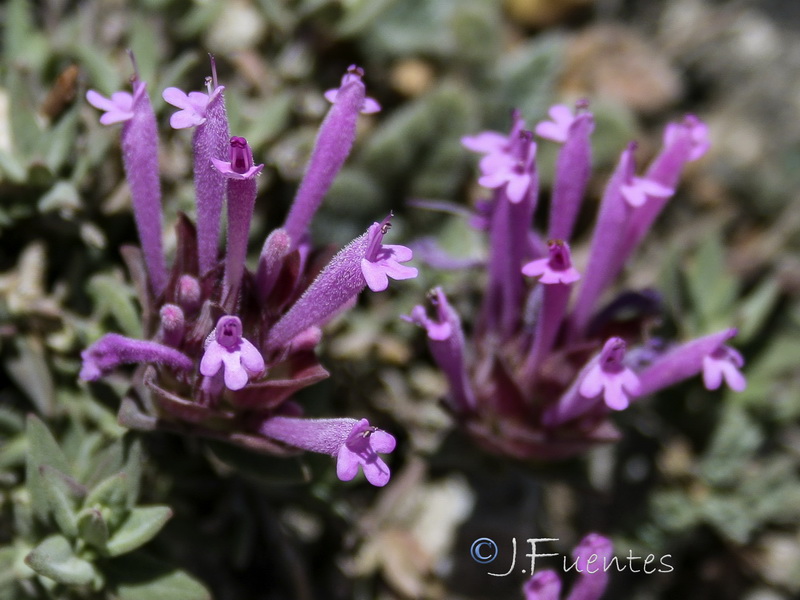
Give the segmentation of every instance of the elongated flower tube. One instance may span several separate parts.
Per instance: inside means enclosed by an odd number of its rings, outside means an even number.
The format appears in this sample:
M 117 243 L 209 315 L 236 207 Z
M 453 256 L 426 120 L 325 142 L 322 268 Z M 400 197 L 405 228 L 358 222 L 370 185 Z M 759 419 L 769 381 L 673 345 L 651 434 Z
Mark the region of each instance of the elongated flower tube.
M 563 134 L 563 144 L 558 156 L 552 194 L 548 238 L 553 239 L 570 240 L 573 230 L 591 174 L 591 148 L 590 137 L 594 127 L 594 119 L 592 114 L 583 110 L 588 106 L 585 102 L 578 105 L 580 112 L 574 118 L 570 118 Z M 553 123 L 553 127 L 546 127 L 550 122 L 541 122 L 536 129 L 536 134 L 558 140 L 562 139 L 557 125 Z
M 382 223 L 373 223 L 366 233 L 354 240 L 338 253 L 324 269 L 296 303 L 270 331 L 267 340 L 267 348 L 277 348 L 289 343 L 292 339 L 312 326 L 321 326 L 349 305 L 368 285 L 372 291 L 384 291 L 388 286 L 388 277 L 399 280 L 417 277 L 417 269 L 399 264 L 412 260 L 412 251 L 405 246 L 395 245 L 382 245 L 382 240 L 389 227 L 389 217 Z
M 161 295 L 166 284 L 167 274 L 162 241 L 162 223 L 161 192 L 158 161 L 158 144 L 156 120 L 146 89 L 146 83 L 136 78 L 133 83 L 133 95 L 126 92 L 115 92 L 109 99 L 90 89 L 86 95 L 87 101 L 95 107 L 106 112 L 99 121 L 105 125 L 122 122 L 121 143 L 126 176 L 131 194 L 135 221 L 143 250 L 149 279 L 155 296 Z
M 545 285 L 540 313 L 537 319 L 534 335 L 534 341 L 523 368 L 526 377 L 533 379 L 541 363 L 550 352 L 554 344 L 566 312 L 572 285 L 580 279 L 580 274 L 572 265 L 569 246 L 561 240 L 551 240 L 548 244 L 548 257 L 530 262 L 523 266 L 522 273 L 528 277 L 539 277 L 539 282 Z
M 482 332 L 494 332 L 506 340 L 518 328 L 524 296 L 524 284 L 520 271 L 523 262 L 530 257 L 529 229 L 538 196 L 538 175 L 535 169 L 535 157 L 536 147 L 529 131 L 520 131 L 516 140 L 511 140 L 507 151 L 487 155 L 481 161 L 480 166 L 483 176 L 478 180 L 481 185 L 496 189 L 493 198 L 489 222 L 490 247 L 489 268 L 489 281 L 482 311 Z
M 613 555 L 613 545 L 609 539 L 599 534 L 591 533 L 584 537 L 572 551 L 572 558 L 574 562 L 568 566 L 568 570 L 575 569 L 579 575 L 566 600 L 597 600 L 603 596 L 609 583 L 609 569 Z M 525 600 L 559 600 L 561 595 L 561 580 L 553 570 L 545 570 L 534 574 L 523 586 Z
M 162 364 L 178 370 L 187 371 L 193 369 L 193 362 L 188 356 L 173 348 L 151 341 L 136 340 L 117 334 L 106 334 L 81 353 L 83 363 L 79 377 L 85 381 L 94 381 L 99 379 L 104 375 L 119 366 L 125 364 L 149 363 Z
M 193 136 L 194 166 L 194 177 L 197 211 L 198 258 L 200 273 L 205 273 L 214 267 L 217 261 L 220 220 L 224 199 L 226 180 L 223 174 L 212 166 L 211 159 L 224 160 L 228 157 L 230 136 L 223 92 L 225 88 L 217 83 L 215 61 L 211 57 L 212 75 L 208 93 L 200 92 L 185 93 L 177 88 L 167 88 L 162 95 L 166 102 L 181 109 L 172 115 L 170 122 L 172 127 L 178 129 L 196 127 Z
M 639 374 L 641 396 L 651 394 L 703 372 L 704 382 L 708 389 L 715 389 L 719 387 L 724 377 L 729 386 L 736 391 L 742 391 L 746 385 L 746 381 L 739 371 L 743 363 L 741 355 L 724 344 L 738 333 L 735 327 L 699 338 L 673 348 L 655 360 Z
M 248 235 L 257 193 L 257 186 L 255 178 L 263 168 L 264 164 L 254 165 L 252 152 L 245 138 L 235 136 L 230 139 L 230 162 L 212 159 L 212 164 L 227 180 L 228 218 L 227 247 L 225 263 L 224 284 L 225 293 L 234 304 L 244 270 L 247 249 Z
M 616 169 L 612 175 L 602 199 L 590 251 L 590 256 L 578 294 L 578 298 L 572 316 L 573 339 L 584 331 L 600 296 L 620 271 L 622 264 L 619 259 L 624 241 L 620 233 L 624 231 L 631 214 L 632 209 L 623 196 L 622 189 L 632 178 L 635 171 L 634 154 L 636 145 L 632 142 L 621 156 Z
M 436 319 L 430 319 L 424 307 L 419 305 L 412 310 L 411 315 L 403 318 L 424 328 L 427 333 L 429 348 L 434 359 L 448 379 L 453 407 L 458 412 L 470 411 L 476 408 L 476 400 L 467 373 L 464 354 L 465 344 L 464 335 L 459 316 L 449 303 L 441 288 L 436 288 L 428 295 L 436 311 Z
M 342 482 L 352 480 L 357 474 L 360 466 L 370 484 L 379 487 L 386 485 L 390 478 L 390 471 L 387 465 L 377 454 L 392 453 L 397 442 L 391 434 L 370 425 L 366 419 L 305 419 L 277 416 L 264 421 L 259 427 L 259 431 L 262 435 L 300 449 L 331 455 L 337 458 L 337 475 Z
M 686 163 L 701 158 L 709 148 L 708 127 L 694 115 L 687 115 L 681 123 L 670 123 L 665 130 L 662 152 L 654 160 L 645 174 L 645 179 L 667 189 L 675 190 Z M 671 194 L 655 195 L 651 196 L 632 216 L 623 235 L 624 242 L 621 252 L 620 260 L 624 262 L 641 242 L 668 201 Z
M 309 163 L 283 227 L 287 232 L 293 244 L 293 248 L 297 247 L 304 236 L 313 217 L 351 150 L 356 136 L 356 126 L 359 113 L 366 109 L 380 108 L 370 103 L 366 104 L 365 87 L 362 81 L 363 70 L 353 65 L 342 78 L 341 86 L 334 93 L 328 92 L 327 97 L 332 98 L 333 104 L 320 128 Z

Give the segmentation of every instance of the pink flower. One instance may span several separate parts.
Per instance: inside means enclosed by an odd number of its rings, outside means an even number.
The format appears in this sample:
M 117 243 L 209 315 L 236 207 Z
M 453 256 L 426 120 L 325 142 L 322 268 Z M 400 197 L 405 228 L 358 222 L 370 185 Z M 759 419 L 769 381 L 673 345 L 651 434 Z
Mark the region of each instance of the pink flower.
M 254 165 L 252 152 L 246 139 L 242 137 L 233 136 L 230 140 L 230 162 L 222 161 L 212 157 L 210 160 L 215 168 L 227 178 L 240 180 L 251 179 L 260 173 L 263 170 L 264 164 Z
M 604 346 L 597 363 L 588 371 L 579 387 L 579 393 L 587 398 L 594 398 L 603 393 L 603 398 L 607 406 L 614 410 L 624 410 L 629 404 L 631 395 L 638 395 L 640 388 L 639 379 L 630 369 L 622 364 L 626 346 L 624 341 L 620 338 L 615 337 L 609 339 Z
M 479 166 L 483 174 L 478 180 L 479 185 L 492 189 L 499 188 L 505 185 L 506 196 L 512 203 L 517 204 L 522 201 L 533 180 L 534 165 L 536 146 L 532 139 L 530 132 L 521 132 L 518 146 L 512 149 L 512 153 L 493 153 L 486 156 L 480 161 Z
M 703 379 L 705 387 L 709 390 L 716 390 L 721 386 L 723 379 L 731 389 L 737 392 L 743 391 L 746 387 L 746 379 L 739 370 L 744 364 L 744 359 L 739 352 L 727 346 L 721 346 L 713 352 L 702 359 Z
M 535 128 L 535 133 L 540 137 L 551 140 L 556 142 L 563 143 L 567 140 L 570 127 L 576 118 L 571 108 L 567 105 L 559 104 L 551 107 L 548 112 L 551 120 L 538 123 Z
M 692 145 L 692 148 L 688 158 L 691 161 L 697 160 L 705 154 L 710 146 L 708 126 L 694 115 L 686 115 L 682 123 L 670 123 L 666 128 L 664 134 L 664 145 L 669 146 L 674 142 L 677 136 L 681 135 L 681 129 L 688 129 Z
M 539 281 L 544 284 L 570 284 L 580 280 L 580 274 L 572 265 L 569 247 L 566 243 L 560 240 L 550 240 L 548 244 L 549 257 L 531 261 L 522 267 L 522 274 L 532 277 L 540 277 Z
M 360 82 L 364 74 L 364 70 L 355 65 L 351 65 L 346 73 L 342 78 L 340 87 L 327 90 L 324 94 L 325 99 L 334 104 L 335 104 L 339 91 L 347 85 L 356 80 Z M 371 114 L 379 112 L 381 108 L 380 104 L 374 99 L 369 97 L 365 97 L 361 105 L 360 113 L 365 114 Z
M 623 184 L 619 191 L 631 207 L 640 207 L 646 202 L 648 197 L 668 198 L 674 194 L 674 189 L 670 188 L 651 179 L 633 176 L 630 183 Z
M 123 91 L 114 92 L 109 99 L 94 90 L 87 91 L 86 98 L 89 103 L 96 108 L 106 112 L 100 118 L 100 124 L 107 125 L 131 120 L 134 115 L 134 102 L 144 93 L 146 86 L 145 82 L 137 81 L 133 84 L 134 94 Z
M 264 371 L 265 365 L 263 357 L 253 344 L 241 337 L 242 333 L 242 327 L 240 319 L 235 316 L 223 316 L 219 320 L 213 333 L 213 337 L 206 347 L 200 365 L 200 373 L 207 377 L 214 377 L 220 370 L 224 368 L 224 383 L 227 388 L 233 390 L 239 390 L 246 386 L 251 375 L 256 375 Z
M 361 271 L 369 288 L 373 291 L 378 292 L 387 289 L 389 277 L 396 280 L 402 280 L 415 278 L 418 272 L 416 268 L 399 264 L 410 261 L 413 257 L 413 251 L 404 245 L 382 245 L 381 241 L 389 226 L 388 220 L 381 224 L 375 223 L 369 228 L 367 249 L 364 256 L 361 260 Z
M 352 429 L 344 444 L 340 448 L 337 455 L 337 475 L 342 482 L 352 480 L 357 474 L 360 465 L 367 479 L 372 485 L 381 487 L 387 484 L 390 478 L 390 471 L 385 462 L 379 457 L 377 453 L 390 453 L 395 449 L 396 439 L 390 434 L 371 426 L 366 419 L 360 419 Z
M 175 129 L 182 129 L 200 125 L 206 121 L 206 110 L 210 101 L 212 96 L 206 93 L 193 91 L 188 94 L 175 87 L 169 87 L 162 92 L 163 99 L 169 104 L 181 109 L 170 117 L 170 125 Z M 220 87 L 214 91 L 214 95 L 220 92 L 225 88 Z

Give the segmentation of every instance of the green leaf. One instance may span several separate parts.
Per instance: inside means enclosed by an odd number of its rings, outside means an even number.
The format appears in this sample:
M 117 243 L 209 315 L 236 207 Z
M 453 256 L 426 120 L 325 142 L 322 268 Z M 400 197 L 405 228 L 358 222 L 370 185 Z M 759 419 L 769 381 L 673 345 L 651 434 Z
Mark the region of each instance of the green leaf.
M 199 582 L 188 574 L 141 554 L 134 554 L 110 561 L 105 570 L 110 588 L 115 590 L 116 596 L 121 600 L 212 600 L 209 591 Z
M 75 538 L 78 534 L 77 517 L 75 513 L 75 498 L 85 494 L 85 488 L 73 479 L 54 468 L 44 464 L 40 469 L 41 479 L 51 514 L 62 533 L 69 538 Z
M 31 336 L 18 336 L 15 340 L 17 355 L 8 359 L 6 363 L 9 375 L 34 404 L 39 412 L 46 416 L 51 416 L 55 411 L 55 392 L 50 369 L 45 356 L 45 351 L 41 342 L 38 338 Z
M 76 556 L 69 542 L 64 536 L 55 535 L 47 538 L 26 556 L 25 563 L 40 575 L 66 585 L 85 585 L 91 583 L 97 574 L 92 564 Z
M 740 407 L 728 404 L 722 415 L 712 438 L 710 448 L 706 453 L 700 465 L 700 472 L 706 479 L 714 485 L 728 485 L 736 482 L 740 478 L 743 467 L 754 455 L 763 442 L 764 437 L 757 423 Z
M 36 415 L 29 415 L 27 422 L 27 436 L 29 447 L 26 470 L 27 487 L 30 493 L 33 513 L 42 523 L 47 523 L 50 508 L 46 486 L 40 468 L 45 465 L 69 475 L 71 472 L 65 456 L 45 424 Z
M 163 527 L 173 514 L 172 510 L 166 506 L 150 506 L 148 507 L 138 507 L 131 510 L 127 518 L 121 525 L 117 531 L 113 533 L 107 544 L 108 555 L 116 556 L 130 552 L 150 541 Z
M 89 494 L 84 503 L 84 509 L 96 509 L 100 510 L 112 531 L 120 525 L 127 515 L 128 482 L 126 473 L 120 472 L 101 481 Z
M 78 515 L 78 524 L 79 536 L 87 543 L 103 553 L 107 553 L 107 543 L 109 536 L 108 527 L 100 511 L 96 509 L 86 509 Z
M 91 278 L 88 285 L 88 290 L 94 300 L 100 314 L 110 313 L 126 335 L 140 339 L 143 335 L 140 317 L 134 302 L 135 295 L 132 289 L 114 276 L 101 274 Z
M 744 344 L 751 340 L 755 335 L 759 333 L 768 318 L 773 315 L 773 310 L 780 297 L 781 287 L 777 277 L 769 277 L 739 303 L 738 318 L 738 333 L 736 339 L 737 343 Z

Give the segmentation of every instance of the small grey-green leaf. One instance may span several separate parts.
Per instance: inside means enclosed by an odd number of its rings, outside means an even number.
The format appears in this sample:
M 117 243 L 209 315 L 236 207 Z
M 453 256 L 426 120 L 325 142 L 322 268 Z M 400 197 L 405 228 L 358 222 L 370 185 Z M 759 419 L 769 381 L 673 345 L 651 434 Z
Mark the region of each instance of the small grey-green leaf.
M 39 412 L 47 417 L 55 412 L 55 389 L 43 346 L 38 338 L 32 336 L 18 337 L 15 341 L 17 355 L 8 359 L 7 364 L 8 373 L 34 404 Z
M 107 525 L 100 511 L 93 508 L 82 511 L 78 517 L 78 524 L 79 536 L 87 543 L 103 553 L 107 552 L 106 544 L 108 540 L 109 534 Z
M 119 526 L 127 514 L 127 503 L 128 489 L 127 476 L 123 471 L 103 480 L 91 490 L 84 503 L 84 508 L 95 508 L 102 511 L 112 531 Z
M 64 536 L 55 535 L 47 538 L 26 556 L 25 563 L 40 575 L 66 585 L 85 585 L 90 583 L 97 574 L 92 564 L 76 556 L 69 542 Z
M 36 415 L 28 415 L 26 436 L 28 437 L 29 449 L 26 464 L 26 474 L 27 486 L 30 493 L 32 510 L 35 516 L 44 523 L 48 522 L 49 504 L 40 468 L 45 465 L 49 466 L 66 474 L 71 474 L 66 457 L 46 426 Z
M 112 535 L 107 544 L 108 553 L 112 556 L 116 556 L 130 552 L 150 541 L 163 527 L 173 514 L 172 510 L 166 506 L 136 507 L 130 511 L 127 518 Z
M 44 464 L 40 469 L 41 479 L 51 514 L 62 533 L 69 538 L 74 538 L 78 535 L 77 518 L 75 512 L 75 497 L 85 494 L 86 490 L 76 481 L 50 466 Z
M 188 574 L 175 568 L 157 561 L 145 555 L 138 553 L 110 561 L 106 569 L 109 588 L 114 589 L 119 600 L 212 600 L 209 591 L 199 582 Z

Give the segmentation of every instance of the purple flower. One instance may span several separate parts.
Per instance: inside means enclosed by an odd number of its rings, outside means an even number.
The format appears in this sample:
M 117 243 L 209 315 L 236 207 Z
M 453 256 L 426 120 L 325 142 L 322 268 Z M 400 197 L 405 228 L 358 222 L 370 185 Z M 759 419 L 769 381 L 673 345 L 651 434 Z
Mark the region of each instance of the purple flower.
M 625 353 L 626 343 L 620 338 L 610 338 L 605 344 L 597 362 L 584 377 L 579 388 L 580 394 L 587 398 L 594 398 L 603 393 L 603 398 L 606 405 L 613 410 L 622 410 L 628 407 L 631 396 L 639 395 L 640 389 L 639 380 L 635 373 L 622 363 Z
M 683 134 L 687 131 L 690 142 L 689 151 L 687 158 L 690 161 L 698 160 L 707 152 L 710 147 L 710 143 L 708 126 L 694 115 L 686 115 L 682 123 L 669 123 L 665 129 L 664 136 L 664 146 L 668 147 L 676 143 Z
M 208 105 L 211 100 L 211 95 L 207 93 L 194 91 L 187 94 L 181 90 L 175 87 L 165 88 L 162 94 L 163 99 L 169 104 L 181 109 L 170 116 L 170 125 L 175 129 L 183 129 L 201 125 L 206 122 L 206 113 Z M 213 93 L 219 93 L 225 88 L 220 88 Z
M 324 94 L 325 99 L 335 105 L 340 90 L 352 82 L 356 81 L 360 82 L 364 75 L 364 70 L 355 65 L 351 65 L 348 69 L 347 73 L 342 77 L 340 87 L 327 90 Z M 368 97 L 364 97 L 360 109 L 361 114 L 373 114 L 379 112 L 381 108 L 380 104 L 372 98 Z
M 416 268 L 399 264 L 410 261 L 413 257 L 413 251 L 404 245 L 384 245 L 380 242 L 390 226 L 388 219 L 381 224 L 375 223 L 368 230 L 367 248 L 360 264 L 362 273 L 368 287 L 375 292 L 383 291 L 388 288 L 388 279 L 402 280 L 414 278 L 419 274 Z
M 340 448 L 337 455 L 337 475 L 341 481 L 350 481 L 357 475 L 360 465 L 367 479 L 372 485 L 381 487 L 387 484 L 390 478 L 390 472 L 386 464 L 377 454 L 392 453 L 396 444 L 395 438 L 390 434 L 371 426 L 366 419 L 361 419 L 352 429 L 346 441 Z
M 575 115 L 570 107 L 566 105 L 554 105 L 549 109 L 548 113 L 551 119 L 539 122 L 536 126 L 534 131 L 537 136 L 557 142 L 563 143 L 567 140 L 570 128 L 575 120 Z
M 573 563 L 566 570 L 576 569 L 579 575 L 566 600 L 597 600 L 602 597 L 608 585 L 608 569 L 613 553 L 613 545 L 609 539 L 596 533 L 590 533 L 582 539 L 572 552 Z M 536 573 L 523 586 L 525 600 L 559 600 L 561 593 L 561 582 L 555 571 L 547 570 Z
M 424 307 L 420 305 L 414 307 L 410 316 L 403 316 L 404 320 L 422 326 L 427 332 L 429 348 L 436 361 L 447 377 L 451 392 L 453 408 L 457 411 L 470 411 L 475 409 L 476 405 L 475 395 L 468 377 L 464 355 L 465 341 L 460 319 L 457 313 L 450 305 L 441 288 L 434 288 L 428 295 L 436 311 L 436 319 L 429 318 Z
M 224 161 L 211 157 L 211 161 L 215 168 L 227 178 L 240 180 L 251 179 L 260 173 L 263 169 L 263 164 L 254 165 L 252 152 L 246 139 L 242 137 L 233 136 L 230 140 L 230 157 L 229 161 Z
M 218 321 L 215 329 L 210 340 L 206 346 L 200 365 L 200 373 L 207 377 L 214 377 L 222 368 L 224 372 L 224 383 L 227 388 L 233 390 L 241 390 L 248 382 L 250 377 L 262 373 L 266 367 L 262 356 L 252 343 L 242 337 L 242 325 L 240 319 L 235 316 L 223 316 Z
M 743 357 L 724 343 L 736 335 L 737 329 L 728 329 L 699 338 L 678 346 L 673 347 L 654 360 L 640 372 L 641 390 L 642 395 L 654 393 L 702 372 L 706 388 L 710 390 L 717 389 L 724 379 L 733 390 L 740 391 L 745 388 L 746 382 L 739 370 L 744 364 Z
M 292 249 L 296 248 L 307 234 L 309 224 L 350 152 L 355 141 L 358 115 L 366 107 L 375 108 L 372 104 L 366 103 L 366 91 L 362 80 L 363 70 L 352 65 L 343 78 L 341 87 L 336 90 L 335 101 L 321 126 L 307 167 L 283 227 L 288 234 L 293 244 Z
M 480 162 L 480 168 L 483 174 L 478 180 L 479 185 L 492 189 L 500 188 L 505 185 L 505 192 L 509 200 L 515 204 L 521 202 L 531 185 L 536 151 L 536 146 L 532 139 L 530 132 L 521 132 L 519 142 L 514 148 L 512 153 L 495 153 L 485 156 Z
M 737 351 L 727 346 L 721 346 L 703 358 L 703 379 L 705 387 L 710 390 L 716 390 L 721 386 L 723 379 L 733 391 L 740 392 L 746 389 L 746 380 L 740 371 L 744 364 L 743 356 Z
M 664 199 L 668 198 L 674 194 L 674 189 L 668 187 L 650 179 L 639 177 L 632 177 L 630 183 L 624 184 L 621 188 L 621 194 L 631 206 L 637 208 L 643 205 L 647 201 L 648 197 L 654 197 Z
M 544 284 L 570 284 L 580 280 L 580 274 L 572 265 L 569 247 L 566 243 L 560 240 L 551 240 L 548 244 L 549 257 L 532 261 L 522 266 L 522 273 L 530 277 L 538 277 L 540 282 Z
M 360 465 L 369 483 L 375 486 L 381 487 L 387 484 L 390 478 L 390 470 L 379 454 L 391 453 L 395 449 L 396 441 L 391 434 L 370 425 L 367 419 L 304 419 L 278 416 L 265 420 L 258 429 L 263 435 L 295 447 L 315 452 L 328 454 L 337 458 L 337 475 L 342 482 L 351 480 L 357 475 Z
M 525 124 L 520 112 L 517 110 L 512 111 L 512 125 L 510 133 L 506 135 L 495 131 L 485 131 L 473 136 L 465 136 L 461 138 L 461 142 L 464 147 L 471 151 L 486 155 L 501 154 L 509 154 L 512 148 L 524 128 Z
M 89 103 L 96 108 L 106 112 L 100 118 L 100 123 L 104 125 L 109 125 L 130 120 L 134 115 L 133 108 L 136 97 L 144 93 L 146 87 L 143 81 L 134 83 L 134 94 L 123 91 L 114 92 L 109 99 L 103 96 L 94 90 L 88 90 L 86 94 L 86 98 Z
M 398 264 L 412 259 L 412 251 L 405 246 L 382 245 L 381 241 L 389 228 L 389 216 L 381 223 L 373 223 L 365 234 L 354 240 L 338 253 L 322 271 L 293 306 L 272 328 L 267 339 L 267 347 L 275 348 L 290 343 L 293 338 L 312 326 L 321 326 L 347 307 L 368 284 L 373 291 L 384 291 L 388 285 L 388 278 L 405 279 L 416 277 L 417 269 Z
M 155 342 L 131 339 L 120 334 L 106 334 L 82 352 L 81 357 L 83 362 L 79 377 L 85 381 L 96 381 L 104 375 L 122 364 L 131 364 L 147 362 L 165 365 L 180 371 L 190 371 L 193 367 L 193 363 L 189 357 L 175 349 Z
M 161 191 L 158 164 L 158 144 L 156 119 L 146 89 L 146 83 L 137 78 L 133 82 L 133 94 L 117 92 L 107 99 L 91 89 L 86 94 L 88 103 L 107 112 L 99 120 L 105 125 L 122 122 L 121 142 L 126 176 L 131 193 L 137 230 L 141 241 L 150 283 L 155 294 L 160 295 L 166 285 L 167 276 L 162 241 Z

